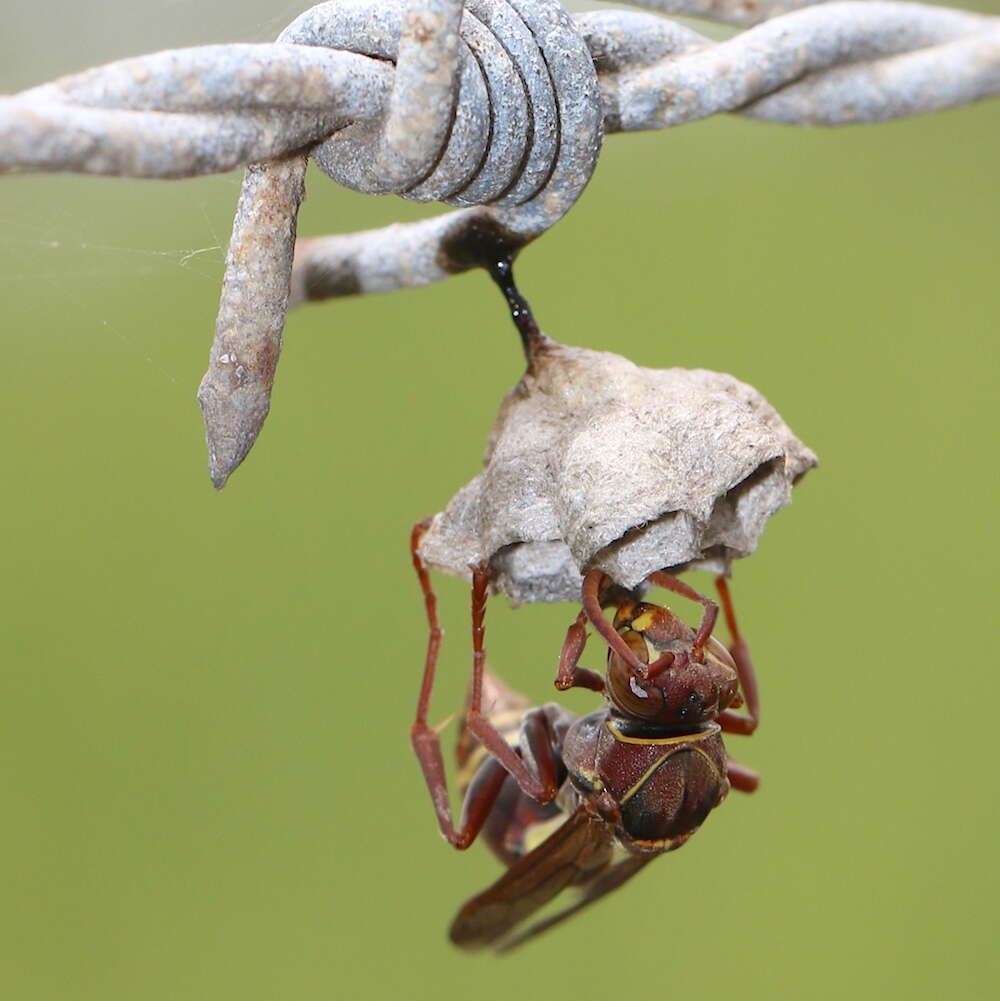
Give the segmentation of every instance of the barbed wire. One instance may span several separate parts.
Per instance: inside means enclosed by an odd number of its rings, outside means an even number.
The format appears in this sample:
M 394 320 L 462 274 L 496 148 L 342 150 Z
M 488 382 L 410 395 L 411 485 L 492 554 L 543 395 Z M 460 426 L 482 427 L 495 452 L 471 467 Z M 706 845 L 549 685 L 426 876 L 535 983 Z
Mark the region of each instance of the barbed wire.
M 580 196 L 594 169 L 604 133 L 664 128 L 726 112 L 789 124 L 828 125 L 875 122 L 954 107 L 1000 93 L 1000 18 L 918 4 L 851 0 L 814 5 L 794 0 L 640 0 L 639 6 L 753 27 L 719 43 L 657 15 L 622 10 L 569 15 L 551 0 L 340 0 L 306 10 L 271 44 L 214 45 L 163 52 L 108 64 L 0 99 L 0 170 L 69 171 L 125 177 L 186 178 L 249 165 L 236 214 L 209 367 L 200 387 L 213 484 L 220 489 L 250 450 L 267 415 L 287 309 L 306 300 L 424 285 L 515 252 L 557 222 Z M 416 223 L 295 242 L 308 155 L 331 177 L 353 190 L 463 206 L 459 210 Z

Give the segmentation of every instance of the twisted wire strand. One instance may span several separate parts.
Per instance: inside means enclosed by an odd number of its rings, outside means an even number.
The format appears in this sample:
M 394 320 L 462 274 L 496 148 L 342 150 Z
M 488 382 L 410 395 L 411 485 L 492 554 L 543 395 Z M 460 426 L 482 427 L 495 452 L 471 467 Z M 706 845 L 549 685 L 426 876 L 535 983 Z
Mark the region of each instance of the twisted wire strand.
M 1000 19 L 917 4 L 856 0 L 813 5 L 812 0 L 638 0 L 638 5 L 753 27 L 721 43 L 654 15 L 620 10 L 571 16 L 550 0 L 339 0 L 307 10 L 270 45 L 212 45 L 123 60 L 0 99 L 0 170 L 60 170 L 134 177 L 187 177 L 249 165 L 237 209 L 208 371 L 200 387 L 213 482 L 220 488 L 250 449 L 266 416 L 287 308 L 305 300 L 427 284 L 487 261 L 489 254 L 511 254 L 555 223 L 577 200 L 594 169 L 603 132 L 664 128 L 725 111 L 785 123 L 832 125 L 876 121 L 951 107 L 1000 93 Z M 338 182 L 359 190 L 463 206 L 428 221 L 295 243 L 296 217 L 304 192 L 307 155 Z
M 918 4 L 845 1 L 784 14 L 720 44 L 666 19 L 636 12 L 614 11 L 579 14 L 575 20 L 598 70 L 606 133 L 672 127 L 724 111 L 786 124 L 837 125 L 874 122 L 953 107 L 1000 93 L 1000 19 Z M 456 215 L 358 233 L 303 240 L 296 255 L 291 304 L 362 292 L 381 292 L 438 281 L 453 273 L 439 251 L 460 216 Z
M 951 107 L 997 94 L 999 18 L 919 4 L 841 0 L 782 15 L 725 42 L 716 42 L 661 17 L 622 11 L 591 12 L 572 19 L 597 68 L 606 132 L 668 127 L 724 110 L 794 124 L 842 124 L 879 121 Z M 385 118 L 399 73 L 391 57 L 285 41 L 281 43 L 213 45 L 168 51 L 115 62 L 0 99 L 0 170 L 66 171 L 134 177 L 179 178 L 226 171 L 243 164 L 267 160 L 328 139 L 347 151 L 350 135 Z M 763 14 L 790 6 L 749 0 L 719 5 L 680 0 L 670 9 L 735 22 L 744 5 Z M 503 116 L 515 102 L 494 84 L 488 115 Z M 324 4 L 298 19 L 285 35 L 308 16 L 345 17 L 349 4 Z M 404 189 L 385 180 L 389 167 L 379 174 L 368 169 L 370 192 Z M 880 103 L 856 102 L 879 79 Z M 341 167 L 346 182 L 369 163 Z M 531 107 L 543 106 L 537 81 L 529 96 Z M 519 125 L 499 125 L 498 135 L 518 135 Z M 433 134 L 410 126 L 414 140 Z
M 793 12 L 748 30 L 724 42 L 713 43 L 692 33 L 660 32 L 667 53 L 637 68 L 638 54 L 620 72 L 602 74 L 602 88 L 611 129 L 627 131 L 669 127 L 737 109 L 756 118 L 798 124 L 841 124 L 892 119 L 921 106 L 910 88 L 913 70 L 899 71 L 896 56 L 918 52 L 924 68 L 952 63 L 954 53 L 965 54 L 969 74 L 979 80 L 978 97 L 997 92 L 1000 70 L 1000 19 L 919 4 L 840 2 Z M 876 76 L 883 81 L 882 101 L 876 108 L 859 104 L 853 81 L 869 82 Z M 944 73 L 934 72 L 925 84 L 947 90 L 951 82 Z M 629 32 L 630 37 L 656 30 L 644 17 Z M 838 89 L 832 92 L 825 75 L 835 67 Z M 937 98 L 926 110 L 950 106 Z M 780 91 L 780 103 L 768 98 Z M 821 90 L 826 101 L 816 100 Z
M 630 0 L 631 4 L 663 13 L 706 19 L 712 21 L 739 26 L 748 27 L 792 11 L 828 2 L 828 0 Z

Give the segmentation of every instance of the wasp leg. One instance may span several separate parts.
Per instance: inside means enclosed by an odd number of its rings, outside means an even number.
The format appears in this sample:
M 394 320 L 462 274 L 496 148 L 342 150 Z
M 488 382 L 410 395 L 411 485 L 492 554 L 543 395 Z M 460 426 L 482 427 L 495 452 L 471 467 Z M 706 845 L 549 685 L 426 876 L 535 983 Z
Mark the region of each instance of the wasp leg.
M 539 774 L 533 775 L 516 752 L 506 742 L 496 729 L 480 715 L 482 694 L 484 653 L 482 646 L 485 597 L 488 578 L 482 569 L 474 571 L 473 594 L 474 672 L 468 726 L 494 756 L 476 773 L 466 795 L 458 831 L 452 820 L 445 768 L 438 732 L 426 722 L 442 636 L 437 614 L 437 601 L 426 566 L 419 554 L 419 544 L 430 523 L 425 521 L 416 525 L 411 533 L 411 555 L 424 598 L 429 630 L 424 672 L 415 720 L 411 728 L 411 742 L 424 776 L 442 835 L 456 848 L 465 849 L 475 840 L 496 801 L 508 773 L 512 773 L 525 792 L 544 802 L 550 802 L 558 792 L 559 763 L 552 748 L 552 737 L 547 718 L 541 710 L 526 713 L 523 730 Z M 518 765 L 516 771 L 510 765 L 511 758 Z M 496 753 L 498 740 L 502 746 L 501 753 Z
M 694 640 L 692 651 L 692 657 L 697 660 L 701 659 L 704 647 L 714 628 L 718 613 L 718 605 L 712 600 L 672 575 L 660 570 L 649 575 L 647 579 L 650 583 L 681 595 L 704 606 L 705 610 Z
M 534 774 L 496 728 L 482 713 L 482 692 L 485 660 L 484 637 L 484 623 L 490 573 L 484 565 L 473 567 L 472 600 L 473 676 L 466 722 L 469 731 L 477 737 L 489 753 L 502 764 L 526 794 L 543 804 L 554 800 L 558 792 L 558 767 L 553 759 L 549 768 L 539 764 L 539 774 Z
M 520 722 L 519 744 L 513 751 L 546 787 L 559 787 L 565 775 L 557 746 L 556 735 L 545 709 L 540 706 L 524 712 Z M 509 773 L 496 757 L 488 754 L 469 783 L 463 805 L 460 828 L 471 833 L 473 838 L 478 834 L 486 820 Z
M 438 733 L 427 721 L 429 707 L 442 635 L 437 615 L 437 601 L 426 566 L 419 554 L 419 544 L 430 523 L 426 521 L 416 525 L 411 534 L 411 555 L 424 598 L 429 630 L 424 672 L 415 720 L 411 728 L 411 742 L 424 776 L 432 801 L 441 833 L 448 842 L 460 850 L 468 847 L 479 833 L 497 799 L 507 776 L 506 770 L 491 757 L 476 774 L 467 791 L 458 830 L 453 825 L 444 763 Z
M 747 643 L 739 631 L 727 580 L 722 575 L 715 579 L 731 640 L 729 650 L 735 663 L 740 684 L 746 707 L 746 714 L 726 710 L 717 717 L 717 721 L 725 732 L 746 735 L 754 733 L 760 721 L 760 709 L 758 689 L 755 672 Z
M 555 683 L 556 690 L 564 691 L 574 687 L 582 687 L 602 694 L 606 688 L 602 675 L 578 665 L 578 661 L 586 644 L 587 636 L 585 625 L 588 614 L 582 610 L 569 628 L 560 655 Z
M 611 650 L 619 656 L 638 678 L 645 681 L 673 664 L 675 656 L 669 651 L 665 653 L 652 665 L 644 663 L 626 643 L 610 622 L 604 616 L 600 598 L 601 587 L 605 577 L 602 571 L 593 568 L 584 577 L 581 592 L 581 598 L 584 613 L 600 636 L 604 639 Z
M 419 544 L 429 525 L 429 520 L 414 525 L 411 535 L 411 557 L 423 595 L 428 625 L 428 640 L 423 677 L 414 722 L 411 727 L 411 743 L 421 767 L 433 804 L 441 833 L 450 843 L 458 847 L 460 839 L 452 823 L 443 758 L 437 732 L 426 723 L 442 635 L 437 615 L 437 598 L 432 588 L 426 566 L 419 554 Z
M 461 850 L 469 846 L 479 834 L 495 805 L 508 776 L 507 771 L 492 757 L 486 759 L 476 772 L 469 784 L 463 803 L 459 827 L 453 838 L 447 838 L 453 846 Z
M 415 724 L 428 729 L 426 721 L 443 631 L 440 627 L 437 615 L 437 597 L 432 588 L 428 571 L 419 553 L 419 544 L 431 521 L 426 519 L 414 526 L 411 533 L 410 545 L 412 562 L 422 591 L 428 623 L 428 643 L 425 658 L 425 665 L 418 703 Z
M 732 787 L 744 793 L 751 793 L 756 791 L 760 782 L 760 777 L 758 773 L 730 759 L 727 763 L 727 776 Z

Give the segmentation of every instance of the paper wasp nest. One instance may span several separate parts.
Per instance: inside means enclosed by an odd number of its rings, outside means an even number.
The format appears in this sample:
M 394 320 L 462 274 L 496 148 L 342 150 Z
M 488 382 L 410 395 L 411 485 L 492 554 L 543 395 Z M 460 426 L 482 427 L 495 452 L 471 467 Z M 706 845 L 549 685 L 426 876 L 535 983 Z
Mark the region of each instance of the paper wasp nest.
M 621 584 L 632 588 L 654 570 L 699 568 L 724 573 L 734 559 L 753 553 L 767 519 L 790 500 L 792 485 L 817 462 L 814 454 L 798 440 L 767 400 L 754 388 L 726 374 L 703 370 L 641 368 L 621 356 L 547 342 L 523 378 L 506 396 L 488 441 L 483 471 L 464 487 L 434 520 L 419 549 L 426 562 L 437 569 L 469 577 L 469 564 L 489 561 L 497 588 L 515 602 L 579 601 L 581 572 L 599 567 Z

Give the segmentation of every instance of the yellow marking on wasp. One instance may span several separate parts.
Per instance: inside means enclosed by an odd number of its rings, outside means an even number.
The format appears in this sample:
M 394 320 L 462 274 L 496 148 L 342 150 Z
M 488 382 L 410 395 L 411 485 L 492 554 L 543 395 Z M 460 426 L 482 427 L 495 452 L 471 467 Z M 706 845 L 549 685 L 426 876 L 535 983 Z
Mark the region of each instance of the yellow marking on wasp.
M 660 738 L 638 737 L 629 736 L 622 732 L 610 718 L 604 724 L 615 740 L 622 742 L 649 745 L 667 745 L 681 743 L 692 743 L 707 739 L 722 731 L 718 724 L 712 723 L 703 730 L 693 733 L 668 736 Z
M 645 632 L 653 623 L 655 616 L 654 610 L 648 610 L 632 620 L 631 625 L 632 629 L 638 632 Z
M 511 709 L 495 713 L 489 713 L 488 718 L 505 739 L 508 745 L 517 749 L 521 723 L 526 711 L 522 709 Z M 477 742 L 464 764 L 456 773 L 456 782 L 460 792 L 464 792 L 485 760 L 491 756 L 485 747 Z M 448 723 L 455 714 L 451 715 L 443 722 Z
M 722 777 L 713 759 L 701 748 L 690 744 L 686 747 L 675 747 L 657 760 L 623 796 L 621 802 L 623 806 L 646 782 L 652 774 L 676 754 L 686 750 L 702 756 L 714 774 L 716 779 L 721 781 Z
M 651 854 L 662 854 L 669 851 L 672 851 L 684 845 L 694 832 L 689 832 L 675 837 L 661 840 L 635 840 L 631 842 L 633 846 L 643 852 L 647 852 Z
M 486 714 L 489 721 L 503 734 L 505 738 L 512 746 L 516 745 L 522 720 L 526 713 L 525 709 L 512 709 L 499 712 Z
M 617 617 L 624 619 L 629 618 L 635 609 L 635 602 L 631 601 L 624 601 L 618 606 L 617 613 Z
M 577 774 L 584 780 L 594 789 L 598 791 L 602 790 L 604 786 L 599 774 L 596 770 L 583 769 L 582 767 L 577 770 Z
M 533 825 L 526 829 L 522 847 L 525 855 L 537 847 L 567 821 L 566 813 L 561 813 L 548 820 Z

